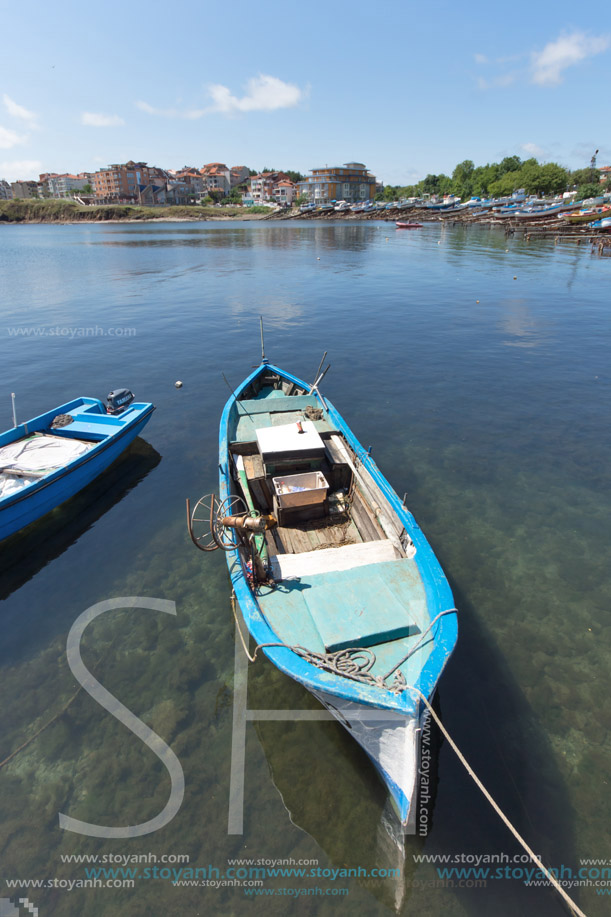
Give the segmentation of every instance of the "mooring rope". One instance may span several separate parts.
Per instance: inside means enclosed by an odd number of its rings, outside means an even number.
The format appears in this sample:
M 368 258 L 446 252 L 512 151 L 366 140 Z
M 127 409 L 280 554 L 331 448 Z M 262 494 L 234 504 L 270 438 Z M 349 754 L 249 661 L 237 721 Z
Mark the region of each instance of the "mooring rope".
M 577 917 L 588 917 L 565 891 L 549 869 L 541 861 L 503 812 L 471 767 L 443 724 L 425 695 L 418 689 L 412 686 L 408 686 L 408 690 L 418 695 L 425 705 L 435 722 L 466 770 L 490 804 L 523 848 L 569 906 Z
M 405 689 L 415 693 L 423 702 L 440 730 L 452 748 L 459 760 L 482 793 L 525 851 L 568 905 L 575 917 L 588 917 L 565 891 L 549 869 L 543 863 L 513 825 L 473 770 L 436 713 L 426 696 L 417 687 L 405 685 Z M 253 656 L 250 655 L 241 630 L 236 610 L 236 595 L 232 591 L 231 604 L 237 630 L 243 647 L 248 659 L 252 662 L 256 661 L 258 650 L 265 647 L 282 647 L 293 650 L 303 657 L 307 652 L 313 657 L 310 661 L 317 665 L 316 657 L 323 658 L 321 654 L 312 653 L 301 647 L 293 647 L 283 643 L 273 643 L 257 644 Z M 341 670 L 337 667 L 329 668 L 340 676 L 359 680 L 357 676 Z M 421 636 L 420 642 L 430 628 L 441 615 L 456 612 L 455 608 L 438 614 L 429 627 Z M 375 660 L 375 655 L 374 660 L 368 662 L 366 669 L 369 669 Z M 386 687 L 379 683 L 378 687 Z M 390 674 L 396 669 L 392 669 Z
M 432 628 L 439 618 L 445 615 L 458 612 L 456 608 L 451 608 L 439 612 L 422 633 L 419 639 L 414 646 L 410 648 L 409 652 L 395 665 L 389 671 L 382 679 L 385 680 L 411 657 L 420 647 L 425 636 Z
M 16 749 L 7 757 L 0 762 L 0 770 L 18 755 L 23 750 L 28 746 L 50 726 L 62 716 L 76 699 L 82 690 L 81 685 L 57 714 L 40 728 L 21 745 Z

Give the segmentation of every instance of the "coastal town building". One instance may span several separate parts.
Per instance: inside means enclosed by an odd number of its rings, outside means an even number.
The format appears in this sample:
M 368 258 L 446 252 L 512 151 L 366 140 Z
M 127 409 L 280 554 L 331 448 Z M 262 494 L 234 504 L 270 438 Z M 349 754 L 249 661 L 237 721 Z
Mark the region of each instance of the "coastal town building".
M 218 191 L 222 192 L 223 196 L 227 195 L 231 189 L 230 170 L 224 163 L 215 162 L 207 164 L 202 167 L 201 172 L 205 185 L 206 191 Z
M 156 184 L 151 183 L 138 185 L 138 193 L 137 200 L 138 204 L 145 206 L 163 205 L 167 203 L 167 187 L 165 183 L 161 184 Z
M 251 178 L 248 184 L 248 189 L 243 196 L 244 203 L 272 202 L 276 200 L 275 191 L 280 182 L 290 182 L 289 176 L 283 172 L 264 172 L 256 175 Z
M 193 194 L 199 196 L 206 190 L 206 183 L 200 171 L 194 167 L 185 167 L 175 172 L 170 171 L 171 180 L 184 183 L 190 190 Z
M 49 173 L 39 176 L 39 181 L 43 188 L 43 193 L 47 196 L 55 198 L 64 198 L 73 196 L 74 192 L 83 190 L 86 185 L 90 183 L 89 176 L 83 173 L 79 175 L 75 175 L 68 173 L 58 175 Z
M 58 173 L 43 173 L 39 175 L 38 183 L 39 185 L 39 192 L 41 196 L 46 198 L 52 196 L 49 186 L 49 182 L 50 180 L 58 177 Z
M 611 177 L 611 166 L 604 166 L 599 168 L 600 176 L 600 183 L 606 183 Z
M 273 199 L 278 203 L 284 206 L 291 206 L 297 195 L 297 188 L 294 182 L 288 180 L 281 180 L 274 185 L 272 191 Z
M 303 181 L 298 183 L 299 193 L 307 196 L 309 201 L 318 204 L 328 203 L 337 200 L 343 200 L 349 203 L 354 203 L 375 198 L 376 189 L 376 179 L 374 175 L 370 174 L 364 164 L 355 162 L 350 162 L 338 167 L 332 167 L 316 168 L 311 170 L 312 174 Z
M 129 161 L 124 164 L 113 164 L 101 169 L 93 175 L 93 182 L 96 198 L 110 202 L 137 200 L 140 193 L 140 186 L 157 185 L 165 185 L 167 178 L 167 172 L 156 167 L 150 167 L 144 162 Z
M 11 187 L 9 183 L 5 180 L 3 178 L 0 182 L 0 200 L 9 200 L 13 198 Z
M 250 176 L 250 170 L 245 166 L 235 166 L 230 168 L 230 186 L 233 188 L 247 181 Z
M 12 197 L 16 199 L 38 198 L 43 196 L 39 183 L 35 181 L 17 181 L 11 183 Z
M 169 204 L 184 205 L 193 204 L 200 198 L 201 192 L 195 190 L 189 182 L 188 182 L 177 177 L 167 182 L 166 189 L 166 202 Z

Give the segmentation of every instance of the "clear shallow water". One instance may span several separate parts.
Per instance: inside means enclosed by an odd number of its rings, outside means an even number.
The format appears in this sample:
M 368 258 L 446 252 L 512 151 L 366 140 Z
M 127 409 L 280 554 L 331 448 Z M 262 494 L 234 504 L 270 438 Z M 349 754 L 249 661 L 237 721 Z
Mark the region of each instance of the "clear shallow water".
M 161 831 L 139 839 L 102 841 L 60 831 L 57 812 L 104 825 L 137 824 L 159 813 L 171 789 L 166 770 L 143 744 L 81 691 L 66 712 L 0 771 L 0 857 L 2 878 L 84 878 L 83 865 L 61 863 L 63 854 L 189 854 L 191 866 L 226 868 L 228 857 L 316 859 L 320 868 L 396 868 L 396 856 L 380 842 L 379 824 L 386 796 L 371 766 L 340 726 L 324 723 L 259 723 L 248 725 L 244 836 L 226 835 L 231 745 L 234 635 L 224 558 L 196 553 L 186 536 L 184 501 L 216 488 L 218 419 L 228 391 L 221 373 L 235 386 L 259 359 L 258 314 L 265 316 L 267 357 L 302 377 L 311 378 L 325 348 L 332 364 L 323 388 L 345 417 L 415 514 L 448 573 L 461 614 L 460 643 L 440 685 L 439 705 L 445 724 L 480 777 L 535 850 L 551 865 L 578 868 L 580 858 L 609 858 L 611 727 L 609 708 L 610 376 L 609 262 L 578 247 L 430 225 L 415 233 L 396 232 L 391 224 L 252 223 L 3 227 L 0 233 L 0 363 L 3 429 L 11 424 L 10 392 L 15 390 L 20 420 L 79 394 L 99 395 L 124 384 L 158 407 L 139 444 L 88 493 L 1 549 L 2 760 L 60 711 L 77 687 L 65 660 L 66 635 L 77 616 L 95 602 L 123 595 L 147 595 L 176 601 L 176 618 L 133 609 L 109 613 L 87 628 L 82 658 L 102 683 L 173 748 L 185 772 L 185 801 L 176 818 Z M 290 904 L 298 914 L 361 914 L 564 914 L 556 895 L 514 879 L 490 879 L 486 888 L 435 887 L 435 865 L 414 863 L 415 854 L 520 854 L 520 850 L 444 743 L 440 743 L 429 834 L 408 842 L 401 881 L 368 882 L 357 878 L 268 879 L 265 888 L 302 890 Z M 135 889 L 41 889 L 28 893 L 42 914 L 287 913 L 286 896 L 247 898 L 243 888 L 175 887 L 169 879 L 137 880 Z M 248 703 L 256 709 L 314 707 L 314 700 L 263 660 L 250 669 Z M 583 888 L 577 900 L 588 915 L 607 914 L 608 901 Z M 54 330 L 27 336 L 12 328 Z M 346 897 L 323 893 L 348 888 Z

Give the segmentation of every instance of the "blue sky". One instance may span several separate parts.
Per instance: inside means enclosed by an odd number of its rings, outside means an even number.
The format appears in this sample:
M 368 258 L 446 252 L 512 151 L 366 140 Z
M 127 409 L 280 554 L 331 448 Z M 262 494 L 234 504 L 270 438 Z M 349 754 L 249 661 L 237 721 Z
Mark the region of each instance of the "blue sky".
M 608 111 L 611 82 L 611 27 L 607 3 L 523 0 L 505 4 L 469 0 L 445 2 L 315 0 L 298 6 L 272 0 L 260 6 L 239 0 L 225 4 L 186 0 L 174 7 L 156 0 L 141 5 L 109 0 L 96 4 L 59 0 L 46 4 L 24 0 L 0 0 L 0 179 L 37 178 L 39 172 L 94 171 L 104 165 L 133 159 L 170 169 L 212 162 L 307 171 L 313 167 L 360 160 L 385 184 L 410 184 L 428 173 L 451 172 L 457 163 L 469 157 L 478 165 L 516 154 L 580 169 L 598 147 L 600 165 L 611 164 L 611 132 Z

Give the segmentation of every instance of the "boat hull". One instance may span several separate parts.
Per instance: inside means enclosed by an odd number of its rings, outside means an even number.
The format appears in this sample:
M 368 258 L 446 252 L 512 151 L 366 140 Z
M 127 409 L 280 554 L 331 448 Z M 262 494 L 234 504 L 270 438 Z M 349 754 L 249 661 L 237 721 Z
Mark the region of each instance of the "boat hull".
M 34 488 L 27 488 L 9 498 L 5 498 L 0 505 L 0 541 L 9 537 L 45 515 L 69 499 L 84 488 L 109 467 L 140 433 L 148 422 L 154 409 L 153 405 L 146 405 L 147 409 L 143 411 L 121 430 L 98 444 L 75 463 L 50 475 Z
M 322 692 L 311 691 L 321 704 L 335 717 L 369 756 L 389 790 L 395 812 L 405 833 L 415 833 L 417 785 L 420 758 L 421 718 L 418 714 L 406 715 L 396 712 L 369 707 Z
M 342 417 L 329 401 L 316 395 L 327 416 L 352 450 L 361 474 L 366 473 L 378 489 L 380 500 L 402 525 L 414 550 L 430 624 L 435 628 L 429 654 L 405 689 L 395 692 L 386 685 L 374 684 L 344 677 L 317 665 L 294 651 L 289 643 L 281 640 L 266 617 L 264 598 L 260 602 L 251 587 L 244 564 L 237 550 L 227 552 L 226 556 L 233 589 L 243 617 L 251 635 L 264 654 L 283 672 L 307 688 L 348 730 L 371 758 L 388 788 L 403 829 L 409 831 L 414 817 L 421 725 L 425 710 L 423 697 L 430 701 L 457 640 L 457 619 L 450 587 L 437 559 L 416 521 L 377 467 L 370 454 L 360 444 Z M 230 420 L 233 406 L 240 395 L 262 371 L 277 373 L 282 379 L 308 390 L 309 386 L 297 377 L 269 363 L 249 375 L 226 405 L 221 420 L 219 440 L 219 478 L 221 502 L 229 498 L 236 488 L 231 475 Z

